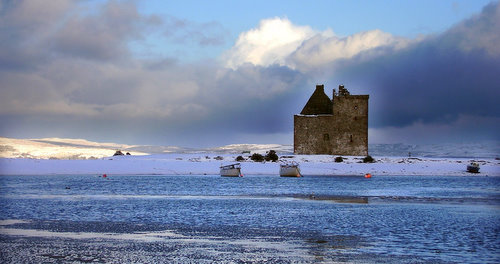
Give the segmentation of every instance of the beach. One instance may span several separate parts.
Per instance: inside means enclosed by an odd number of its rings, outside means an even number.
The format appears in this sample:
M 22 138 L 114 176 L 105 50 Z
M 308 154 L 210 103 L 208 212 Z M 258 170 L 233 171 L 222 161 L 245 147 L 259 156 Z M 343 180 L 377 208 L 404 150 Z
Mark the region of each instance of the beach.
M 351 156 L 343 158 L 343 162 L 335 162 L 335 156 L 329 155 L 300 155 L 286 154 L 281 156 L 277 162 L 252 162 L 247 154 L 245 161 L 240 162 L 243 175 L 276 175 L 279 171 L 279 164 L 294 161 L 300 164 L 301 171 L 304 176 L 311 175 L 346 175 L 361 176 L 369 173 L 374 176 L 381 175 L 433 175 L 456 176 L 478 175 L 489 176 L 500 176 L 500 160 L 493 158 L 460 158 L 398 157 L 374 157 L 374 163 L 363 163 L 363 157 Z M 34 159 L 4 158 L 0 159 L 0 175 L 26 175 L 83 174 L 100 175 L 104 174 L 137 175 L 218 175 L 220 166 L 235 163 L 236 157 L 242 154 L 197 153 L 171 153 L 167 154 L 111 156 L 97 159 L 76 160 L 60 159 Z M 466 166 L 473 161 L 480 165 L 480 172 L 476 174 L 467 173 Z

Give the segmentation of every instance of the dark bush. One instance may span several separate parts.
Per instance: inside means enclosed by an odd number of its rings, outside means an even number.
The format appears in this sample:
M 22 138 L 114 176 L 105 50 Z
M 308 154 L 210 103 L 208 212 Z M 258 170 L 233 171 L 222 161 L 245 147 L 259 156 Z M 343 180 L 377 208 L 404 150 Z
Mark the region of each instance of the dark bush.
M 268 151 L 265 157 L 265 160 L 268 161 L 276 162 L 279 158 L 275 151 L 274 150 L 270 150 L 269 153 Z
M 364 158 L 363 159 L 363 163 L 373 163 L 374 161 L 374 159 L 369 155 Z
M 223 157 L 221 156 L 217 156 L 213 158 L 216 160 L 223 160 Z
M 260 162 L 264 161 L 264 157 L 261 154 L 256 153 L 252 154 L 251 159 L 251 160 L 256 162 Z
M 343 162 L 343 157 L 339 156 L 337 157 L 336 157 L 334 161 L 338 163 L 341 162 Z
M 244 161 L 245 160 L 241 155 L 236 157 L 236 161 Z

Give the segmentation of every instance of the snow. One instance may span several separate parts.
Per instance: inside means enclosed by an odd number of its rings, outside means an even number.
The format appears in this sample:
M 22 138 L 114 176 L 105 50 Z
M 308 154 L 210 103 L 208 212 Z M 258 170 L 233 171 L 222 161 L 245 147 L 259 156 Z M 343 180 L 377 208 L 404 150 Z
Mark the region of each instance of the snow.
M 5 158 L 22 158 L 45 159 L 93 159 L 105 157 L 113 155 L 117 149 L 125 149 L 132 148 L 135 146 L 124 145 L 109 143 L 97 143 L 88 141 L 81 139 L 60 139 L 56 138 L 36 139 L 16 139 L 0 137 L 0 157 Z M 130 153 L 134 155 L 144 155 L 147 154 L 139 151 L 131 151 Z
M 237 154 L 192 154 L 171 153 L 163 154 L 136 156 L 118 156 L 92 160 L 65 160 L 43 159 L 0 159 L 0 175 L 63 175 L 67 174 L 124 175 L 219 175 L 219 166 L 234 163 Z M 278 175 L 280 162 L 295 161 L 299 163 L 303 175 L 356 175 L 361 176 L 367 173 L 374 175 L 448 175 L 459 176 L 474 175 L 466 172 L 466 165 L 473 161 L 478 162 L 481 168 L 479 175 L 500 176 L 500 161 L 495 159 L 438 158 L 417 158 L 383 157 L 375 158 L 376 163 L 362 163 L 362 157 L 344 157 L 344 161 L 340 163 L 334 162 L 334 156 L 326 155 L 289 155 L 281 158 L 279 162 L 255 162 L 248 160 L 241 162 L 241 170 L 244 175 Z M 222 160 L 214 159 L 222 156 Z
M 67 174 L 150 175 L 218 175 L 220 166 L 234 163 L 237 156 L 242 155 L 248 160 L 241 162 L 242 174 L 247 175 L 277 175 L 279 171 L 279 163 L 295 161 L 300 164 L 302 175 L 356 175 L 361 176 L 369 173 L 374 176 L 381 175 L 452 175 L 456 176 L 477 175 L 500 176 L 499 144 L 494 142 L 490 144 L 472 144 L 416 146 L 417 145 L 387 144 L 371 145 L 370 152 L 376 163 L 362 163 L 362 157 L 344 157 L 344 161 L 340 163 L 334 162 L 335 156 L 329 155 L 294 155 L 292 145 L 266 144 L 234 144 L 221 147 L 194 149 L 175 147 L 130 145 L 111 143 L 98 143 L 80 139 L 45 138 L 41 139 L 14 139 L 0 137 L 0 175 L 63 175 Z M 271 149 L 276 150 L 281 160 L 277 163 L 269 162 L 261 163 L 249 160 L 250 153 L 264 154 Z M 471 162 L 477 162 L 480 166 L 480 174 L 466 173 L 466 166 Z M 126 152 L 130 152 L 132 156 L 112 156 L 117 149 Z

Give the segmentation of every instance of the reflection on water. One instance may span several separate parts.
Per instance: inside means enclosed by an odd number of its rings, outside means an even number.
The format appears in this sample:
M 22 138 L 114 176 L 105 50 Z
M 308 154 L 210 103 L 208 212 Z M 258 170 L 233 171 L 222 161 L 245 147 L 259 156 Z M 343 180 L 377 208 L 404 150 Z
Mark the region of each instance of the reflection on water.
M 175 247 L 180 244 L 198 245 L 207 257 L 217 260 L 219 254 L 231 252 L 234 260 L 246 259 L 250 261 L 260 258 L 276 262 L 294 254 L 297 261 L 382 262 L 468 262 L 495 263 L 500 261 L 500 179 L 495 177 L 393 177 L 387 176 L 368 179 L 361 177 L 324 177 L 283 178 L 275 176 L 248 176 L 241 178 L 225 178 L 213 176 L 109 176 L 105 178 L 94 176 L 69 175 L 65 176 L 0 176 L 0 219 L 19 219 L 30 220 L 9 226 L 9 232 L 15 232 L 11 228 L 49 232 L 125 233 L 134 236 L 139 232 L 163 232 L 169 230 L 181 236 L 162 241 Z M 192 251 L 176 251 L 176 260 L 189 257 Z M 220 248 L 219 241 L 225 241 L 227 247 Z M 0 234 L 8 235 L 4 227 Z M 127 252 L 135 252 L 129 248 Z

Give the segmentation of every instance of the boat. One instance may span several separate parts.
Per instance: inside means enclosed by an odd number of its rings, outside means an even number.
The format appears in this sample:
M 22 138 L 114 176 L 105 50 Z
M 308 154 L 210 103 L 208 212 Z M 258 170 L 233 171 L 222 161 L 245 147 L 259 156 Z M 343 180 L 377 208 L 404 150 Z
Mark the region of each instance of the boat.
M 220 175 L 226 177 L 240 177 L 244 176 L 241 173 L 241 167 L 240 163 L 236 163 L 232 164 L 226 165 L 220 167 Z
M 468 165 L 467 166 L 467 172 L 472 173 L 479 173 L 479 164 L 475 162 L 473 162 Z
M 302 176 L 300 172 L 299 164 L 297 162 L 293 161 L 288 163 L 280 164 L 280 176 L 283 177 L 300 177 Z

